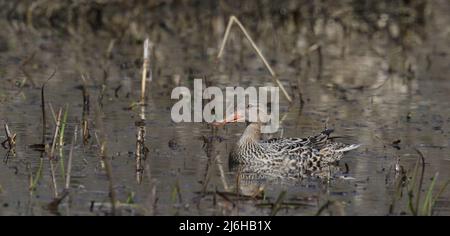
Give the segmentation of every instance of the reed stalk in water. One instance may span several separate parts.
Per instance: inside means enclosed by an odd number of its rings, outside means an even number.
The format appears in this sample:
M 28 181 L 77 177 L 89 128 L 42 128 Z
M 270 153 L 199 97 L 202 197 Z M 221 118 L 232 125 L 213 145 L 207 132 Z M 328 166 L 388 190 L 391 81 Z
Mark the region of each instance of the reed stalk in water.
M 141 82 L 141 104 L 145 104 L 145 94 L 146 86 L 147 74 L 149 73 L 150 55 L 150 43 L 148 38 L 144 41 L 143 56 L 143 66 Z
M 7 123 L 5 121 L 4 126 L 6 138 L 1 144 L 4 148 L 9 150 L 14 149 L 16 142 L 16 133 L 12 134 Z
M 68 109 L 69 109 L 67 103 L 66 106 L 63 116 L 62 121 L 60 125 L 59 136 L 59 158 L 61 173 L 62 176 L 65 176 L 64 152 L 63 151 L 64 139 L 65 129 L 67 121 Z
M 58 191 L 56 178 L 54 165 L 53 164 L 54 156 L 54 152 L 57 141 L 57 139 L 60 127 L 62 111 L 62 109 L 60 108 L 58 113 L 56 126 L 55 129 L 50 152 L 49 157 L 50 168 L 53 186 L 54 193 L 54 197 L 57 198 L 58 196 Z
M 70 186 L 71 177 L 72 165 L 73 148 L 77 141 L 78 126 L 75 126 L 74 131 L 74 136 L 71 143 L 68 160 L 65 184 L 65 189 L 68 190 Z
M 287 100 L 291 103 L 292 103 L 292 99 L 286 90 L 277 77 L 276 73 L 274 71 L 265 58 L 260 50 L 254 42 L 243 25 L 242 24 L 235 16 L 231 16 L 228 23 L 222 43 L 218 54 L 217 59 L 219 59 L 222 57 L 226 42 L 227 42 L 230 32 L 231 28 L 234 23 L 238 25 L 241 30 L 250 43 L 251 45 L 263 62 L 267 70 L 268 70 L 276 84 L 279 86 Z
M 42 143 L 41 143 L 45 148 L 46 126 L 46 119 L 45 100 L 45 86 L 48 81 L 53 78 L 53 77 L 56 73 L 56 70 L 54 70 L 54 71 L 44 83 L 42 84 L 41 89 L 41 107 L 43 123 L 42 130 Z

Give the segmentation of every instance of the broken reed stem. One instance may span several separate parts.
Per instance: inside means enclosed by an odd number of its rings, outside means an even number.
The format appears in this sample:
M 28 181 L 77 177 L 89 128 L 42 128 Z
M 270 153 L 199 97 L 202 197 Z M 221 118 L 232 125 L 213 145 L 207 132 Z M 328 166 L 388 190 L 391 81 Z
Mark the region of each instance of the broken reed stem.
M 148 198 L 149 210 L 149 215 L 154 215 L 154 214 L 156 211 L 156 207 L 158 199 L 156 195 L 156 182 L 154 178 L 153 180 L 151 173 L 150 168 L 148 164 L 146 164 L 145 167 L 145 172 L 149 181 L 150 185 L 150 193 Z
M 61 172 L 62 177 L 63 176 L 65 176 L 64 152 L 63 151 L 64 139 L 65 129 L 67 121 L 68 109 L 69 109 L 67 103 L 66 106 L 62 120 L 60 125 L 59 136 L 59 160 Z
M 216 158 L 216 162 L 220 175 L 221 180 L 225 191 L 229 191 L 229 187 L 226 178 L 223 166 L 223 163 L 221 162 L 220 155 L 217 155 Z
M 245 28 L 242 24 L 235 16 L 231 16 L 228 23 L 222 43 L 218 54 L 217 59 L 221 58 L 227 41 L 229 36 L 232 25 L 235 23 L 237 24 L 243 33 L 250 43 L 251 45 L 263 62 L 266 68 L 267 69 L 278 86 L 282 91 L 287 100 L 291 103 L 292 103 L 292 99 L 284 87 L 278 79 L 277 76 L 274 71 L 265 58 L 262 53 L 252 39 Z
M 1 144 L 3 147 L 4 148 L 9 150 L 14 149 L 16 142 L 16 133 L 12 134 L 7 123 L 6 124 L 6 120 L 4 123 L 4 127 L 6 136 L 6 140 L 4 140 Z M 8 146 L 5 145 L 8 144 Z
M 54 155 L 54 150 L 56 145 L 56 141 L 58 136 L 58 134 L 60 127 L 61 118 L 62 112 L 62 108 L 60 108 L 58 113 L 56 126 L 53 138 L 51 150 L 49 156 L 50 169 L 51 173 L 52 180 L 54 193 L 54 197 L 57 198 L 58 196 L 58 191 L 56 179 L 55 170 L 53 163 Z
M 86 79 L 84 74 L 81 75 L 81 76 L 83 83 L 82 87 L 83 99 L 83 111 L 89 113 L 90 107 L 90 98 L 89 93 L 87 87 L 87 79 Z
M 43 123 L 42 136 L 42 144 L 45 145 L 46 127 L 46 119 L 45 102 L 45 86 L 47 82 L 51 79 L 52 79 L 56 72 L 56 68 L 54 71 L 49 77 L 42 85 L 41 90 L 41 107 Z
M 68 112 L 69 108 L 67 104 L 66 103 L 66 107 L 63 117 L 60 131 L 60 135 L 59 146 L 61 146 L 61 148 L 64 144 L 64 137 L 65 129 L 67 121 Z
M 88 144 L 90 136 L 89 126 L 89 122 L 88 118 L 90 109 L 90 102 L 89 93 L 87 87 L 87 82 L 85 76 L 82 74 L 81 76 L 83 84 L 82 85 L 83 106 L 82 116 L 82 120 L 81 124 L 82 132 L 83 144 L 86 145 Z
M 52 141 L 52 144 L 50 154 L 50 159 L 53 159 L 54 155 L 54 150 L 56 146 L 58 134 L 60 129 L 61 119 L 62 112 L 62 108 L 60 108 L 58 112 L 57 120 L 55 129 L 54 134 Z
M 7 138 L 10 138 L 11 137 L 11 133 L 8 126 L 6 122 L 4 124 L 5 131 Z
M 73 150 L 75 143 L 76 145 L 77 140 L 78 126 L 75 126 L 74 131 L 74 136 L 71 143 L 68 160 L 67 166 L 66 179 L 65 185 L 65 189 L 68 190 L 70 186 L 71 176 L 72 166 L 72 162 Z
M 104 162 L 105 166 L 105 170 L 108 180 L 109 186 L 108 184 L 109 190 L 109 195 L 112 207 L 111 212 L 112 215 L 115 215 L 116 207 L 116 199 L 113 182 L 112 177 L 112 169 L 111 164 L 105 153 L 105 142 L 104 140 L 101 144 L 101 160 Z
M 419 181 L 419 183 L 416 199 L 416 205 L 415 209 L 417 215 L 419 208 L 420 197 L 423 183 L 425 168 L 425 158 L 423 154 L 419 149 L 415 148 L 416 152 L 419 154 L 422 165 L 421 174 Z
M 54 120 L 55 125 L 57 121 L 57 118 L 55 112 L 51 103 L 47 104 L 49 105 L 52 116 Z
M 145 125 L 145 106 L 141 105 L 140 120 L 138 124 L 138 128 L 136 144 L 136 179 L 138 184 L 140 184 L 142 180 L 142 174 L 144 170 L 143 166 L 142 165 L 142 160 L 145 159 L 146 152 L 145 141 L 145 132 L 146 134 Z
M 150 49 L 149 40 L 148 38 L 144 41 L 143 56 L 143 66 L 141 82 L 141 104 L 145 104 L 145 96 L 146 84 L 147 74 L 149 70 L 149 65 L 150 57 L 149 59 Z

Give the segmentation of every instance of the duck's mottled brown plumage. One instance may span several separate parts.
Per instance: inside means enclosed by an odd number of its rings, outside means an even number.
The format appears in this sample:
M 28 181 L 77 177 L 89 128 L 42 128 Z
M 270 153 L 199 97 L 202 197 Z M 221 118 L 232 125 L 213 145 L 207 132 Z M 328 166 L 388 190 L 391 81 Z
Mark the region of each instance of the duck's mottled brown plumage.
M 348 145 L 331 141 L 328 136 L 333 130 L 326 130 L 317 135 L 304 138 L 276 138 L 265 140 L 261 140 L 261 123 L 250 123 L 247 127 L 230 154 L 230 162 L 233 164 L 242 164 L 258 166 L 283 166 L 287 168 L 291 168 L 312 171 L 316 169 L 321 169 L 321 166 L 327 165 L 340 160 L 343 156 L 344 152 L 355 149 L 360 145 Z

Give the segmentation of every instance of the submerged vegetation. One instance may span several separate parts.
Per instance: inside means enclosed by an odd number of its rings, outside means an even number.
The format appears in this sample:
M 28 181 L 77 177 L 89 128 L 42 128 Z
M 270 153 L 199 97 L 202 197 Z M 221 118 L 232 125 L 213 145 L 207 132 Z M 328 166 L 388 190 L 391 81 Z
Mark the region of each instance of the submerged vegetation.
M 4 158 L 0 170 L 0 215 L 340 215 L 450 215 L 448 139 L 450 132 L 450 107 L 448 103 L 448 56 L 450 52 L 449 15 L 450 5 L 445 1 L 278 1 L 171 1 L 115 0 L 29 1 L 0 1 L 0 72 L 0 116 L 5 130 L 1 137 Z M 228 165 L 228 155 L 242 126 L 220 128 L 204 123 L 173 123 L 170 118 L 170 91 L 177 86 L 192 87 L 194 78 L 202 78 L 206 86 L 278 86 L 285 97 L 280 100 L 282 129 L 272 136 L 306 136 L 327 127 L 340 127 L 336 138 L 363 144 L 361 148 L 330 170 L 326 179 L 295 179 L 265 178 Z

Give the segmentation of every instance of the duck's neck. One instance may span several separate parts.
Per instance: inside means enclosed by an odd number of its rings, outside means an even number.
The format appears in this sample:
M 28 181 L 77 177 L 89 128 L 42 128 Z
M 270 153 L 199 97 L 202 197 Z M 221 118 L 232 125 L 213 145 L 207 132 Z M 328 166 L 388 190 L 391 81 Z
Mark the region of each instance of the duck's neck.
M 261 138 L 261 125 L 258 121 L 258 123 L 252 123 L 249 125 L 247 127 L 241 137 L 239 141 L 239 145 L 244 145 L 253 144 L 259 142 Z
M 247 163 L 254 159 L 255 155 L 254 155 L 260 148 L 258 143 L 261 139 L 260 124 L 254 123 L 248 125 L 244 132 L 231 153 L 230 161 L 236 163 Z

